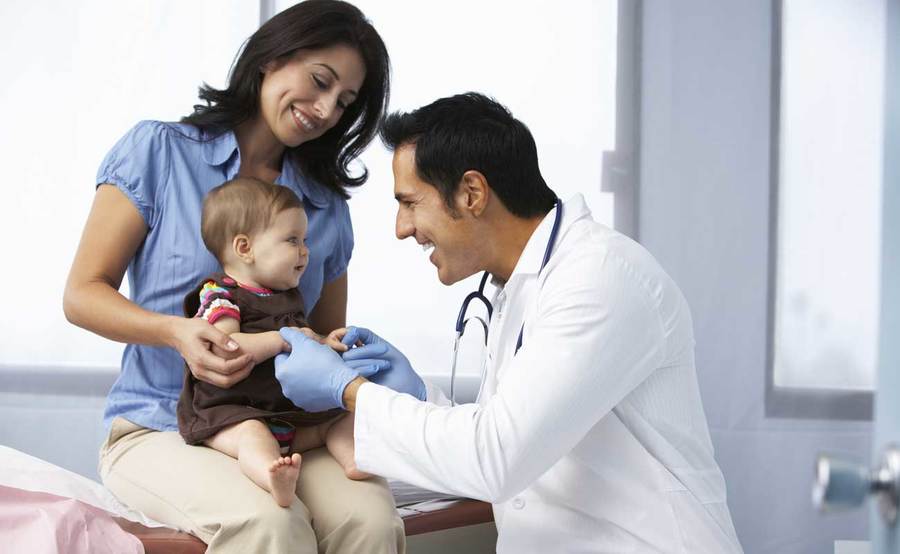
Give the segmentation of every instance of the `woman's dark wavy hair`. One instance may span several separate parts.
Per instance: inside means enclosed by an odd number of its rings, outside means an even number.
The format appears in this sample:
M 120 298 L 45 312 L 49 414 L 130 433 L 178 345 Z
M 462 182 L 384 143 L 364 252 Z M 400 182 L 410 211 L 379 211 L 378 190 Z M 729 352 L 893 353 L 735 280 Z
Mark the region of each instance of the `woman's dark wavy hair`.
M 336 125 L 318 138 L 289 149 L 286 154 L 304 173 L 346 198 L 348 194 L 343 187 L 361 186 L 368 178 L 367 168 L 358 176 L 350 176 L 349 165 L 374 138 L 383 119 L 389 96 L 390 62 L 383 40 L 358 8 L 341 0 L 305 0 L 277 14 L 259 28 L 246 42 L 230 71 L 228 87 L 222 91 L 204 83 L 199 90 L 199 98 L 207 103 L 195 105 L 193 113 L 183 118 L 180 122 L 194 125 L 215 136 L 232 129 L 258 114 L 262 77 L 261 68 L 271 61 L 287 59 L 300 49 L 318 49 L 345 44 L 356 49 L 365 63 L 366 75 L 356 100 L 349 105 Z

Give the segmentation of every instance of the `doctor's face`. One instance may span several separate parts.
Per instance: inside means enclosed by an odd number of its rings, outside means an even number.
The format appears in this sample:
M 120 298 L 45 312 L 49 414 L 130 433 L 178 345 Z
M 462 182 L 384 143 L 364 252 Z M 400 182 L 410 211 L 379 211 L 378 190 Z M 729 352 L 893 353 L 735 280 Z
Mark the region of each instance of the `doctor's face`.
M 462 211 L 457 215 L 451 214 L 437 188 L 421 180 L 415 171 L 415 146 L 405 145 L 396 149 L 393 156 L 394 192 L 399 205 L 396 220 L 396 236 L 401 240 L 412 237 L 421 245 L 438 271 L 438 278 L 444 285 L 449 285 L 472 275 L 481 269 L 479 264 L 482 240 L 478 242 L 472 218 Z

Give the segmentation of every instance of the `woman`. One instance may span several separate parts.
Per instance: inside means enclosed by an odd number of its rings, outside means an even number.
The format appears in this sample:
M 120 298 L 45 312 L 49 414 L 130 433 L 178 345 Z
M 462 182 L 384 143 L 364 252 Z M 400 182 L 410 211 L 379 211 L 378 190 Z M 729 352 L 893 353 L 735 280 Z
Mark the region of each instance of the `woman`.
M 312 327 L 322 334 L 345 325 L 347 293 L 346 270 L 353 244 L 345 187 L 362 185 L 368 175 L 350 176 L 347 168 L 374 136 L 388 100 L 389 60 L 381 38 L 356 7 L 334 0 L 307 0 L 271 18 L 249 39 L 234 66 L 226 90 L 203 86 L 199 97 L 206 102 L 179 123 L 141 122 L 117 143 L 100 166 L 95 199 L 65 288 L 64 307 L 69 321 L 110 339 L 127 343 L 120 376 L 110 392 L 104 418 L 110 434 L 100 453 L 100 472 L 104 482 L 123 502 L 166 524 L 188 530 L 209 544 L 208 552 L 394 552 L 404 550 L 403 526 L 384 480 L 349 481 L 332 457 L 319 450 L 305 455 L 295 503 L 281 509 L 265 491 L 243 477 L 233 459 L 212 449 L 186 446 L 177 432 L 175 412 L 185 359 L 195 378 L 226 388 L 248 376 L 255 362 L 224 334 L 202 320 L 181 318 L 183 296 L 200 278 L 216 270 L 217 263 L 204 247 L 199 234 L 200 203 L 208 190 L 240 174 L 290 186 L 303 201 L 309 222 L 309 265 L 299 285 Z M 117 292 L 127 267 L 131 289 L 130 301 Z

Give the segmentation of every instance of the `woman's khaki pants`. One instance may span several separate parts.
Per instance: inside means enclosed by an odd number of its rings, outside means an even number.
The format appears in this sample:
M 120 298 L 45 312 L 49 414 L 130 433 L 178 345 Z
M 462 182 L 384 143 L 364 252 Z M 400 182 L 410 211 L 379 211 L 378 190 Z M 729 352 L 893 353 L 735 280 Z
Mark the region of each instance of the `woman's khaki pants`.
M 206 542 L 210 554 L 378 553 L 403 553 L 405 549 L 404 526 L 396 511 L 392 495 L 384 480 L 376 477 L 363 481 L 353 481 L 346 478 L 342 469 L 323 447 L 303 454 L 296 501 L 288 508 L 279 507 L 269 493 L 259 487 L 241 472 L 236 460 L 210 448 L 186 445 L 178 433 L 146 429 L 121 418 L 116 418 L 100 454 L 100 474 L 105 485 L 125 504 L 164 524 L 188 531 Z

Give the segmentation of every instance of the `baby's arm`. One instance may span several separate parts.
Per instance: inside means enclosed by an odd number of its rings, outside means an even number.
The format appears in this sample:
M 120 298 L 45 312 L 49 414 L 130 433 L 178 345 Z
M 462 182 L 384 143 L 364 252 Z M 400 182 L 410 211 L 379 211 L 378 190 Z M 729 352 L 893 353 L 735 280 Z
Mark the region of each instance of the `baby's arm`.
M 311 339 L 330 347 L 340 353 L 347 351 L 348 347 L 342 344 L 341 340 L 347 332 L 347 328 L 343 328 L 332 331 L 328 336 L 324 336 L 320 335 L 308 327 L 295 327 L 293 328 L 301 332 Z M 289 342 L 285 348 L 286 352 L 290 350 Z
M 286 344 L 277 331 L 261 333 L 240 333 L 241 312 L 240 307 L 236 305 L 228 288 L 219 284 L 214 280 L 208 280 L 201 288 L 199 294 L 200 305 L 197 315 L 210 323 L 219 330 L 229 335 L 240 347 L 241 351 L 251 355 L 254 364 L 258 364 L 278 354 L 284 350 Z M 222 356 L 219 348 L 213 345 L 212 353 Z
M 214 322 L 215 327 L 228 334 L 238 343 L 243 351 L 250 354 L 256 364 L 273 357 L 287 349 L 286 343 L 277 331 L 271 331 L 259 333 L 241 333 L 239 321 L 231 317 L 221 317 Z M 220 354 L 215 350 L 219 347 L 213 346 L 213 354 Z

